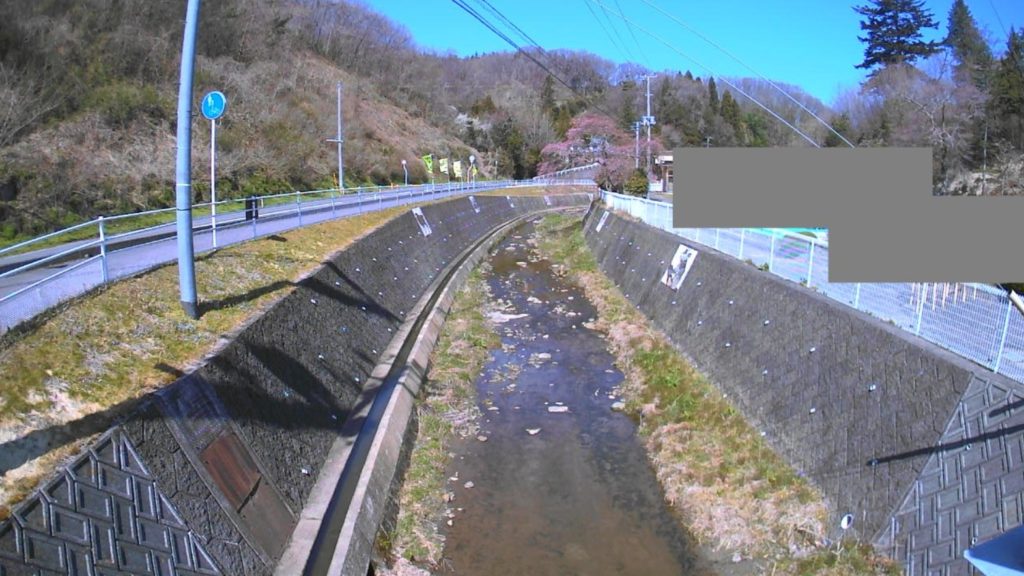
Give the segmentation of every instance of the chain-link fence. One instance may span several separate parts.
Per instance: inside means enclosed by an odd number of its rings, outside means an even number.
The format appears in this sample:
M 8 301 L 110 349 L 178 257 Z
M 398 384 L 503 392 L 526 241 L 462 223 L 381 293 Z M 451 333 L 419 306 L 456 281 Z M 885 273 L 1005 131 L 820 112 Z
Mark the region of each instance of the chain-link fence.
M 1012 303 L 1002 290 L 991 285 L 974 283 L 834 283 L 828 281 L 829 250 L 827 242 L 817 238 L 778 229 L 673 228 L 671 204 L 601 191 L 602 199 L 612 209 L 629 214 L 653 226 L 710 247 L 767 270 L 786 279 L 808 286 L 833 299 L 895 325 L 994 371 L 1024 382 L 1024 316 L 1014 311 Z

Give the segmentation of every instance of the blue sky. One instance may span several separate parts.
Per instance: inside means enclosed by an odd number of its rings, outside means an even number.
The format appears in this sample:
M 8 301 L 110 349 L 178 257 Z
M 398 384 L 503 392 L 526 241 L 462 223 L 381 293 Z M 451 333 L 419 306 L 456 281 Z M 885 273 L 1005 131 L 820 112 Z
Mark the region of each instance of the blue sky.
M 697 76 L 730 76 L 754 76 L 747 69 L 647 4 L 653 4 L 710 38 L 758 72 L 774 80 L 799 85 L 829 105 L 841 89 L 857 87 L 865 72 L 853 67 L 863 60 L 863 44 L 857 40 L 860 17 L 852 8 L 865 2 L 838 0 L 616 0 L 584 0 L 490 0 L 488 1 L 547 50 L 561 48 L 586 50 L 616 62 L 634 61 L 655 70 L 690 70 Z M 463 56 L 512 48 L 449 0 L 363 0 L 366 4 L 407 28 L 420 47 L 443 53 L 451 52 Z M 1005 46 L 1005 30 L 1024 28 L 1024 0 L 966 0 L 969 8 L 985 34 L 997 40 L 994 51 L 1001 53 Z M 924 0 L 941 27 L 928 33 L 928 39 L 941 39 L 945 34 L 946 19 L 953 0 Z M 671 48 L 636 27 L 631 35 L 626 23 L 616 15 L 606 13 L 601 4 L 614 11 L 620 6 L 626 18 L 671 44 Z M 477 2 L 466 0 L 474 8 Z

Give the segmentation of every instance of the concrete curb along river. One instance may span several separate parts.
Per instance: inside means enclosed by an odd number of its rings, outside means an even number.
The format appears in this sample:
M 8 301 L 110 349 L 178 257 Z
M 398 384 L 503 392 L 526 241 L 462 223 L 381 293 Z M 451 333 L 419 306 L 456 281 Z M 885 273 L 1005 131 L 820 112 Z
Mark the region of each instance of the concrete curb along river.
M 451 265 L 444 276 L 435 280 L 390 344 L 367 387 L 375 396 L 372 407 L 364 411 L 366 418 L 356 444 L 362 442 L 365 446 L 364 453 L 351 458 L 347 455 L 358 452 L 357 447 L 341 438 L 336 444 L 338 451 L 346 453 L 346 457 L 331 460 L 341 465 L 331 469 L 325 468 L 311 499 L 327 514 L 311 513 L 308 528 L 301 523 L 275 574 L 282 576 L 294 573 L 297 565 L 305 565 L 304 574 L 366 575 L 371 558 L 375 539 L 384 514 L 408 427 L 420 388 L 427 373 L 430 356 L 455 297 L 471 273 L 492 247 L 523 221 L 554 210 L 547 210 L 522 216 L 495 228 Z M 337 499 L 330 502 L 319 496 L 332 489 Z M 315 542 L 309 539 L 314 524 L 319 528 Z
M 458 270 L 457 264 L 510 221 L 550 209 L 587 207 L 594 196 L 570 195 L 459 198 L 405 212 L 326 261 L 321 269 L 298 282 L 294 290 L 236 333 L 195 370 L 157 392 L 143 398 L 103 436 L 42 484 L 42 488 L 14 508 L 10 519 L 0 523 L 0 574 L 179 573 L 242 575 L 296 574 L 307 568 L 310 551 L 318 550 L 323 573 L 352 573 L 359 554 L 332 544 L 333 534 L 321 534 L 321 519 L 336 518 L 331 528 L 368 554 L 385 500 L 375 496 L 376 476 L 392 477 L 395 465 L 344 470 L 349 452 L 382 462 L 402 436 L 357 440 L 358 433 L 373 422 L 402 422 L 412 398 L 385 394 L 375 403 L 373 391 L 416 389 L 443 313 L 426 316 L 440 300 L 445 311 L 452 294 L 443 299 L 437 289 Z M 353 520 L 347 520 L 343 494 L 369 494 L 352 507 Z M 424 334 L 407 343 L 397 333 L 428 325 Z M 415 368 L 402 371 L 408 358 Z

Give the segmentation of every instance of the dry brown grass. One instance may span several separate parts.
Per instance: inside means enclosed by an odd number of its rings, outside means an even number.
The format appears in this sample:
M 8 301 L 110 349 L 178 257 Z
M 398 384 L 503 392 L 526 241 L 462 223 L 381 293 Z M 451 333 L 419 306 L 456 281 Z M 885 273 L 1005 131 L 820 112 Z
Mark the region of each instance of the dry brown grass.
M 294 283 L 317 268 L 327 258 L 409 208 L 403 207 L 315 225 L 279 235 L 285 240 L 263 239 L 226 248 L 197 258 L 196 273 L 202 303 L 230 302 L 205 312 L 199 321 L 186 317 L 178 302 L 177 266 L 171 265 L 108 286 L 68 303 L 25 334 L 6 338 L 0 350 L 0 372 L 5 376 L 0 400 L 0 444 L 16 441 L 32 431 L 51 429 L 118 406 L 130 406 L 130 401 L 174 381 L 180 373 L 190 371 L 223 340 L 293 290 Z M 81 439 L 5 473 L 0 481 L 0 518 L 11 504 L 25 497 L 40 481 L 75 452 L 88 438 Z
M 582 287 L 599 312 L 594 328 L 604 333 L 625 377 L 621 390 L 628 412 L 635 417 L 667 500 L 681 517 L 689 530 L 705 545 L 740 554 L 744 558 L 758 560 L 776 574 L 831 574 L 884 573 L 894 567 L 875 556 L 868 546 L 848 546 L 838 555 L 825 544 L 827 509 L 821 494 L 775 454 L 725 397 L 673 348 L 667 337 L 655 330 L 600 271 L 585 244 L 578 219 L 556 215 L 547 217 L 538 228 L 541 233 L 540 249 L 551 259 L 563 263 L 557 270 Z
M 457 296 L 447 317 L 437 345 L 432 353 L 427 383 L 418 405 L 419 430 L 399 496 L 399 515 L 394 533 L 382 535 L 379 544 L 402 565 L 402 559 L 433 568 L 440 560 L 444 545 L 437 528 L 446 518 L 445 470 L 450 460 L 450 445 L 453 439 L 477 434 L 480 412 L 476 405 L 476 390 L 474 382 L 489 357 L 489 350 L 500 345 L 500 339 L 485 315 L 489 296 L 480 268 L 471 274 L 466 285 Z

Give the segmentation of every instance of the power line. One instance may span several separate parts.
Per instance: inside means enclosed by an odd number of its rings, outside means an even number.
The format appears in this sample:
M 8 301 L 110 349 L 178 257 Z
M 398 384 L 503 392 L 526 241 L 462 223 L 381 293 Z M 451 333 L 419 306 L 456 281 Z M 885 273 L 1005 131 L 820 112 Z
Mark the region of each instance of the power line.
M 766 82 L 812 116 L 820 123 L 852 148 L 857 147 L 825 121 L 773 81 L 748 65 L 737 56 L 713 40 L 672 14 L 667 12 L 649 0 L 640 0 L 643 2 L 711 45 L 731 58 Z
M 649 61 L 643 51 L 641 46 L 636 37 L 631 26 L 627 23 L 626 27 L 630 34 L 633 40 L 637 47 L 638 51 L 645 63 L 649 64 Z M 620 17 L 624 17 L 624 12 L 620 5 L 619 0 L 615 0 L 616 6 L 619 12 Z
M 582 0 L 583 3 L 604 32 L 606 36 L 623 58 L 626 58 L 626 52 L 618 44 L 605 25 L 594 11 L 589 2 L 589 0 Z
M 798 128 L 757 99 L 740 88 L 724 77 L 718 77 L 721 81 L 731 87 L 739 93 L 747 98 L 802 137 L 813 146 L 817 148 L 821 147 L 817 142 Z M 632 22 L 635 27 L 642 32 L 650 36 L 681 56 L 687 59 L 708 72 L 713 76 L 715 75 L 713 70 L 680 50 L 660 36 L 643 27 L 640 26 L 623 15 L 621 18 L 627 22 Z M 591 0 L 607 11 L 610 9 L 600 0 Z
M 611 117 L 611 113 L 598 106 L 581 93 L 528 51 L 524 49 L 506 34 L 500 30 L 482 14 L 467 4 L 466 0 L 452 0 L 452 2 L 461 8 L 486 27 L 514 48 L 516 52 L 521 53 L 535 64 L 576 95 L 588 102 L 590 106 Z M 516 29 L 532 43 L 539 50 L 541 55 L 546 55 L 545 51 L 509 19 L 488 3 L 489 10 L 497 14 L 499 18 Z
M 603 12 L 605 19 L 615 35 L 621 45 L 624 46 L 627 53 L 630 61 L 636 61 L 636 59 L 628 45 L 622 38 L 618 30 L 615 26 L 613 22 L 606 12 Z
M 989 0 L 989 4 L 991 7 L 1001 28 L 1006 36 L 1008 36 L 1008 33 L 1003 23 L 999 13 L 993 1 L 994 0 Z

